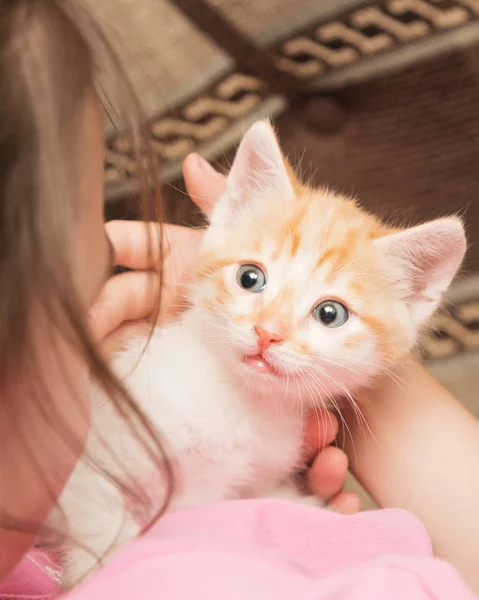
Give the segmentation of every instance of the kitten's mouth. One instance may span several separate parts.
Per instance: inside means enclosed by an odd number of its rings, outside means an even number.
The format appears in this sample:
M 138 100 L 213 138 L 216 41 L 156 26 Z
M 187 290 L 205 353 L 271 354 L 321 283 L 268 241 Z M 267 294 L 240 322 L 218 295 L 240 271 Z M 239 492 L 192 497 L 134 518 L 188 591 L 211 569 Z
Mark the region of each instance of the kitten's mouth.
M 280 374 L 278 370 L 261 354 L 256 354 L 252 355 L 246 355 L 243 359 L 244 364 L 250 368 L 254 371 L 260 374 L 271 375 L 278 377 Z

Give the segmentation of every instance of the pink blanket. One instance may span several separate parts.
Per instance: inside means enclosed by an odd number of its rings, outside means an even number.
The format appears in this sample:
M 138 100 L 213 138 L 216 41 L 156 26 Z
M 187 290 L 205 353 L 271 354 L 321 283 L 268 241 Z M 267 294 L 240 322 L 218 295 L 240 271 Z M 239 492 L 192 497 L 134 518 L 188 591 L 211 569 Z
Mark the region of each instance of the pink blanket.
M 68 595 L 68 600 L 141 600 L 145 599 L 182 600 L 193 598 L 197 600 L 289 600 L 297 598 L 304 600 L 471 600 L 475 598 L 452 567 L 432 556 L 430 541 L 421 523 L 408 513 L 398 510 L 384 510 L 344 516 L 313 508 L 270 500 L 229 502 L 167 515 L 147 535 L 125 547 L 111 563 L 85 584 Z M 35 598 L 52 596 L 56 588 L 52 579 L 48 584 L 41 576 L 32 587 L 33 564 L 28 558 L 7 583 L 0 587 L 0 598 L 23 597 Z

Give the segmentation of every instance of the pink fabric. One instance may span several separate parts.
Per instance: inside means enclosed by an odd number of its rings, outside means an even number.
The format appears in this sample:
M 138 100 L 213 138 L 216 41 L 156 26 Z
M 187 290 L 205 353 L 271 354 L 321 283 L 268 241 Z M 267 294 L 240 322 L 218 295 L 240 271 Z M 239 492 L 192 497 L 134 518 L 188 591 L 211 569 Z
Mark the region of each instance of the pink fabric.
M 0 584 L 0 600 L 9 599 L 27 598 L 33 600 L 41 600 L 55 596 L 57 594 L 60 580 L 60 571 L 52 557 L 40 549 L 36 549 L 31 551 L 23 561 L 13 572 L 7 580 Z
M 384 510 L 343 516 L 314 508 L 270 500 L 223 503 L 167 515 L 147 535 L 123 548 L 110 564 L 82 586 L 68 595 L 68 600 L 190 600 L 267 600 L 367 600 L 471 600 L 475 598 L 452 567 L 432 557 L 430 541 L 422 525 L 409 513 L 397 510 Z

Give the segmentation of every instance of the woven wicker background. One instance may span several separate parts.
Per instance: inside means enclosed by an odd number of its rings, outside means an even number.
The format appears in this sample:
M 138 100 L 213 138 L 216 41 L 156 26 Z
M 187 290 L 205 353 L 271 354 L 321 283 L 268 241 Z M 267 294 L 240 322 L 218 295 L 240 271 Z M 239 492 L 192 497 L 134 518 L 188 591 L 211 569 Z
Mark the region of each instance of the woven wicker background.
M 177 103 L 203 88 L 222 74 L 231 69 L 233 62 L 231 58 L 197 28 L 169 0 L 85 0 L 92 11 L 105 27 L 111 40 L 122 56 L 130 76 L 142 100 L 149 115 L 155 115 L 169 108 L 174 108 Z M 318 20 L 346 9 L 364 4 L 364 0 L 300 0 L 296 2 L 289 0 L 215 0 L 209 3 L 218 9 L 247 35 L 252 37 L 259 45 L 269 44 Z
M 191 95 L 207 82 L 214 79 L 231 67 L 232 61 L 203 35 L 168 2 L 161 0 L 85 0 L 92 11 L 104 26 L 110 40 L 120 55 L 147 113 L 153 115 L 166 109 L 174 107 L 176 103 Z
M 127 69 L 151 119 L 151 136 L 161 160 L 164 177 L 170 181 L 179 175 L 182 160 L 188 151 L 196 150 L 213 159 L 236 144 L 247 123 L 266 114 L 276 116 L 301 98 L 322 90 L 342 93 L 355 82 L 369 83 L 430 58 L 437 60 L 454 50 L 466 48 L 479 41 L 479 0 L 302 0 L 292 3 L 287 0 L 120 0 L 87 0 L 101 21 L 107 24 L 113 43 L 123 56 Z M 121 141 L 112 137 L 107 174 L 109 200 L 133 192 L 135 185 L 134 167 Z
M 471 242 L 468 268 L 477 269 L 479 265 L 479 248 L 475 237 L 479 230 L 479 48 L 474 48 L 464 52 L 446 56 L 396 74 L 384 77 L 377 81 L 346 89 L 336 95 L 335 100 L 342 109 L 337 117 L 337 129 L 329 135 L 321 132 L 321 123 L 315 127 L 309 124 L 321 121 L 321 111 L 327 109 L 322 101 L 311 103 L 309 123 L 297 118 L 298 113 L 291 112 L 278 120 L 284 146 L 292 155 L 301 156 L 303 164 L 315 171 L 317 182 L 326 182 L 343 191 L 357 194 L 365 205 L 380 213 L 392 213 L 407 218 L 426 219 L 453 212 L 460 212 L 466 215 Z
M 314 177 L 318 184 L 327 183 L 344 192 L 356 194 L 366 206 L 385 215 L 395 215 L 403 219 L 420 220 L 455 212 L 466 215 L 471 243 L 467 265 L 469 270 L 477 270 L 479 265 L 479 246 L 474 237 L 479 231 L 479 49 L 473 48 L 466 51 L 440 58 L 372 82 L 343 90 L 327 101 L 320 97 L 290 109 L 277 120 L 282 143 L 294 164 L 300 164 L 305 177 Z M 196 216 L 187 197 L 166 186 L 171 219 L 184 222 L 195 222 Z M 225 168 L 233 153 L 226 152 L 216 163 Z M 181 180 L 173 183 L 182 189 Z

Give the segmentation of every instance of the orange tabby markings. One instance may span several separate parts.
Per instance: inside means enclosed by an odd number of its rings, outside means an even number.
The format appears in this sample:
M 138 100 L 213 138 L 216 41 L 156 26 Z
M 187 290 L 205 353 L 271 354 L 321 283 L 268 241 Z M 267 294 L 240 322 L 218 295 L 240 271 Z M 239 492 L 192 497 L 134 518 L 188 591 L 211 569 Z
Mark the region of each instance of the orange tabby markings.
M 230 215 L 224 210 L 229 200 L 226 194 L 223 206 L 224 225 L 214 225 L 222 235 L 211 233 L 197 277 L 214 285 L 215 301 L 244 333 L 245 338 L 254 335 L 254 328 L 272 322 L 285 340 L 283 345 L 292 362 L 309 361 L 316 356 L 332 362 L 347 380 L 347 369 L 360 372 L 390 363 L 408 352 L 416 337 L 417 331 L 440 300 L 437 289 L 427 285 L 435 276 L 428 262 L 421 254 L 423 245 L 426 255 L 438 255 L 445 265 L 444 290 L 460 262 L 465 245 L 460 239 L 460 222 L 445 219 L 444 247 L 431 248 L 431 237 L 423 244 L 412 237 L 405 250 L 398 247 L 398 262 L 389 259 L 387 242 L 384 249 L 374 246 L 378 242 L 402 230 L 408 238 L 408 231 L 394 228 L 362 209 L 355 200 L 325 189 L 302 184 L 281 152 L 272 130 L 263 124 L 256 124 L 243 141 L 229 177 L 234 198 Z M 225 267 L 253 263 L 265 269 L 267 283 L 265 292 L 250 294 L 240 289 L 230 275 L 225 279 Z M 348 323 L 339 329 L 322 324 L 312 313 L 317 303 L 329 298 L 342 303 L 351 311 Z M 417 260 L 426 275 L 413 284 L 409 281 L 417 271 Z M 411 286 L 415 305 L 408 306 L 403 293 Z M 413 312 L 422 301 L 425 317 Z M 447 257 L 447 243 L 453 254 Z

